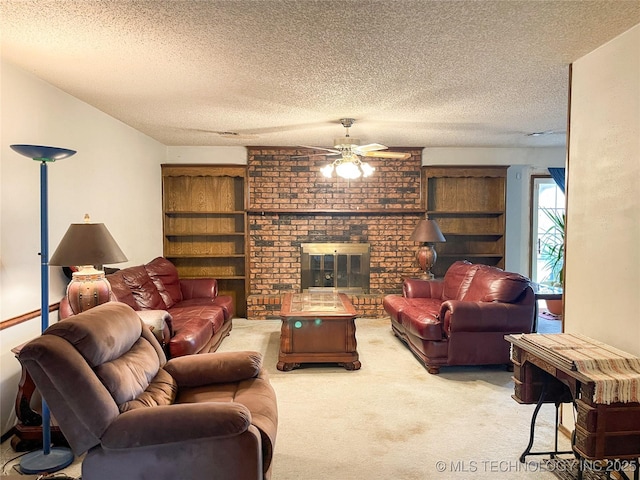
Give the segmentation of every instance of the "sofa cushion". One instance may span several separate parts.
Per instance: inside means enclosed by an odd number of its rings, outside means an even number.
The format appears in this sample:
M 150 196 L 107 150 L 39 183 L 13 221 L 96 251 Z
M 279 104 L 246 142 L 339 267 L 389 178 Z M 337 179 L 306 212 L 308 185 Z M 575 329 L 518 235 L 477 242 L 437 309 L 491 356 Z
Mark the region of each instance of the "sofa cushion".
M 158 257 L 143 266 L 152 280 L 163 300 L 167 308 L 171 308 L 175 303 L 180 302 L 183 298 L 177 269 L 170 261 L 162 257 Z
M 517 301 L 524 291 L 530 284 L 528 279 L 516 273 L 506 272 L 498 268 L 484 265 L 479 265 L 477 270 L 464 297 L 464 301 L 471 301 L 511 303 Z
M 215 304 L 214 299 L 200 298 L 186 300 L 176 304 L 171 310 L 173 321 L 174 330 L 178 330 L 178 325 L 182 323 L 184 318 L 193 317 L 203 318 L 209 321 L 212 325 L 214 334 L 220 330 L 225 320 L 225 316 L 223 308 Z
M 401 321 L 400 314 L 403 310 L 411 305 L 410 301 L 406 298 L 400 295 L 396 294 L 391 294 L 385 296 L 383 300 L 383 306 L 385 311 L 389 314 L 393 321 L 400 323 Z
M 122 275 L 125 283 L 130 290 L 136 302 L 140 309 L 157 310 L 166 310 L 167 307 L 154 283 L 143 266 L 134 266 L 122 270 L 116 273 Z
M 112 274 L 107 275 L 106 277 L 110 284 L 112 299 L 118 302 L 125 303 L 135 310 L 140 310 L 140 309 L 131 291 L 127 285 L 121 270 Z
M 178 388 L 175 380 L 165 369 L 160 369 L 155 377 L 144 391 L 135 399 L 119 405 L 120 412 L 124 412 L 138 408 L 168 405 L 173 404 L 175 400 Z
M 95 368 L 95 373 L 111 394 L 118 406 L 136 398 L 145 391 L 158 372 L 160 366 L 158 357 L 152 345 L 145 339 L 140 337 L 130 350 L 112 361 L 103 363 Z
M 224 319 L 228 320 L 232 318 L 235 312 L 235 305 L 234 298 L 229 295 L 217 295 L 214 302 L 217 306 L 221 307 L 224 313 Z
M 479 265 L 474 265 L 467 261 L 455 261 L 449 268 L 445 274 L 443 282 L 443 287 L 442 300 L 459 300 L 463 298 Z
M 214 334 L 213 322 L 210 315 L 202 316 L 202 311 L 198 312 L 194 309 L 185 309 L 175 308 L 171 311 L 173 319 L 174 334 L 169 343 L 169 349 L 172 357 L 175 357 L 200 352 L 207 344 L 211 339 Z M 222 311 L 218 308 L 218 315 L 223 316 Z
M 428 306 L 424 305 L 419 307 L 415 306 L 409 307 L 403 310 L 400 314 L 402 325 L 406 331 L 422 339 L 427 340 L 439 341 L 443 339 L 443 332 L 441 322 L 438 317 L 440 306 L 440 302 L 434 301 L 432 305 Z
M 530 281 L 525 277 L 515 273 L 507 273 L 507 274 L 494 280 L 491 287 L 484 296 L 485 301 L 491 301 L 509 303 L 513 303 L 519 300 L 524 292 L 530 284 Z

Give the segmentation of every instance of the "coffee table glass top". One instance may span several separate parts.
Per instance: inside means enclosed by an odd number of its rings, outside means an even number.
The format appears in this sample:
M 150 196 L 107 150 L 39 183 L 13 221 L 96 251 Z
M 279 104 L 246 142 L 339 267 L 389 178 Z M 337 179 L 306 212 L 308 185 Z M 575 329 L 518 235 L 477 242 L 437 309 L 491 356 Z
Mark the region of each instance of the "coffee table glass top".
M 291 302 L 290 313 L 315 312 L 328 312 L 344 313 L 347 311 L 343 302 L 339 294 L 332 292 L 306 292 L 302 293 L 292 294 Z

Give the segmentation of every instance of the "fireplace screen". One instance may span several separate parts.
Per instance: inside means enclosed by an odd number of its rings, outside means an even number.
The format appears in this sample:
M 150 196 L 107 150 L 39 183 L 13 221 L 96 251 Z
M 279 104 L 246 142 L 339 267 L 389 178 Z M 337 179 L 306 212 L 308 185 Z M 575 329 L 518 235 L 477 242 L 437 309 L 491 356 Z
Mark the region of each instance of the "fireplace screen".
M 301 245 L 301 291 L 312 289 L 329 289 L 336 290 L 341 293 L 369 293 L 369 273 L 370 245 L 357 243 L 309 243 Z

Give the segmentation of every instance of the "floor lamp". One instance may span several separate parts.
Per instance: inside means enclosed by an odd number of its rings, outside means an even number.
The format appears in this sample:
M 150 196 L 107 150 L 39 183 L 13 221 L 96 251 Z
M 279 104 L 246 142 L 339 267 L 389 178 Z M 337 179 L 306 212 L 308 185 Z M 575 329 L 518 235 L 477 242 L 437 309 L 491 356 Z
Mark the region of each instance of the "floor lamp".
M 62 148 L 36 145 L 11 145 L 12 149 L 18 153 L 34 160 L 40 162 L 40 197 L 41 217 L 40 221 L 41 243 L 41 327 L 42 333 L 49 327 L 49 300 L 48 215 L 47 164 L 74 155 L 76 151 Z M 42 450 L 32 452 L 22 457 L 20 464 L 21 471 L 26 474 L 48 473 L 57 471 L 71 464 L 74 456 L 70 449 L 61 447 L 51 447 L 50 413 L 47 405 L 43 398 L 42 403 L 42 420 L 43 442 Z

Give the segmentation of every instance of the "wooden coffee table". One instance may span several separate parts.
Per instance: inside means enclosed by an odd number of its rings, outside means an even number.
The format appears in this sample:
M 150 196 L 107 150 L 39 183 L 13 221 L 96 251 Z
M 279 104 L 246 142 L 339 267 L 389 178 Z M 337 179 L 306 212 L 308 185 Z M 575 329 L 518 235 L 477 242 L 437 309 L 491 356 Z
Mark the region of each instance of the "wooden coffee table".
M 337 363 L 349 370 L 359 370 L 361 366 L 356 348 L 355 325 L 356 312 L 347 295 L 336 293 L 315 293 L 284 294 L 280 315 L 282 322 L 279 356 L 277 366 L 278 370 L 289 371 L 303 363 Z

